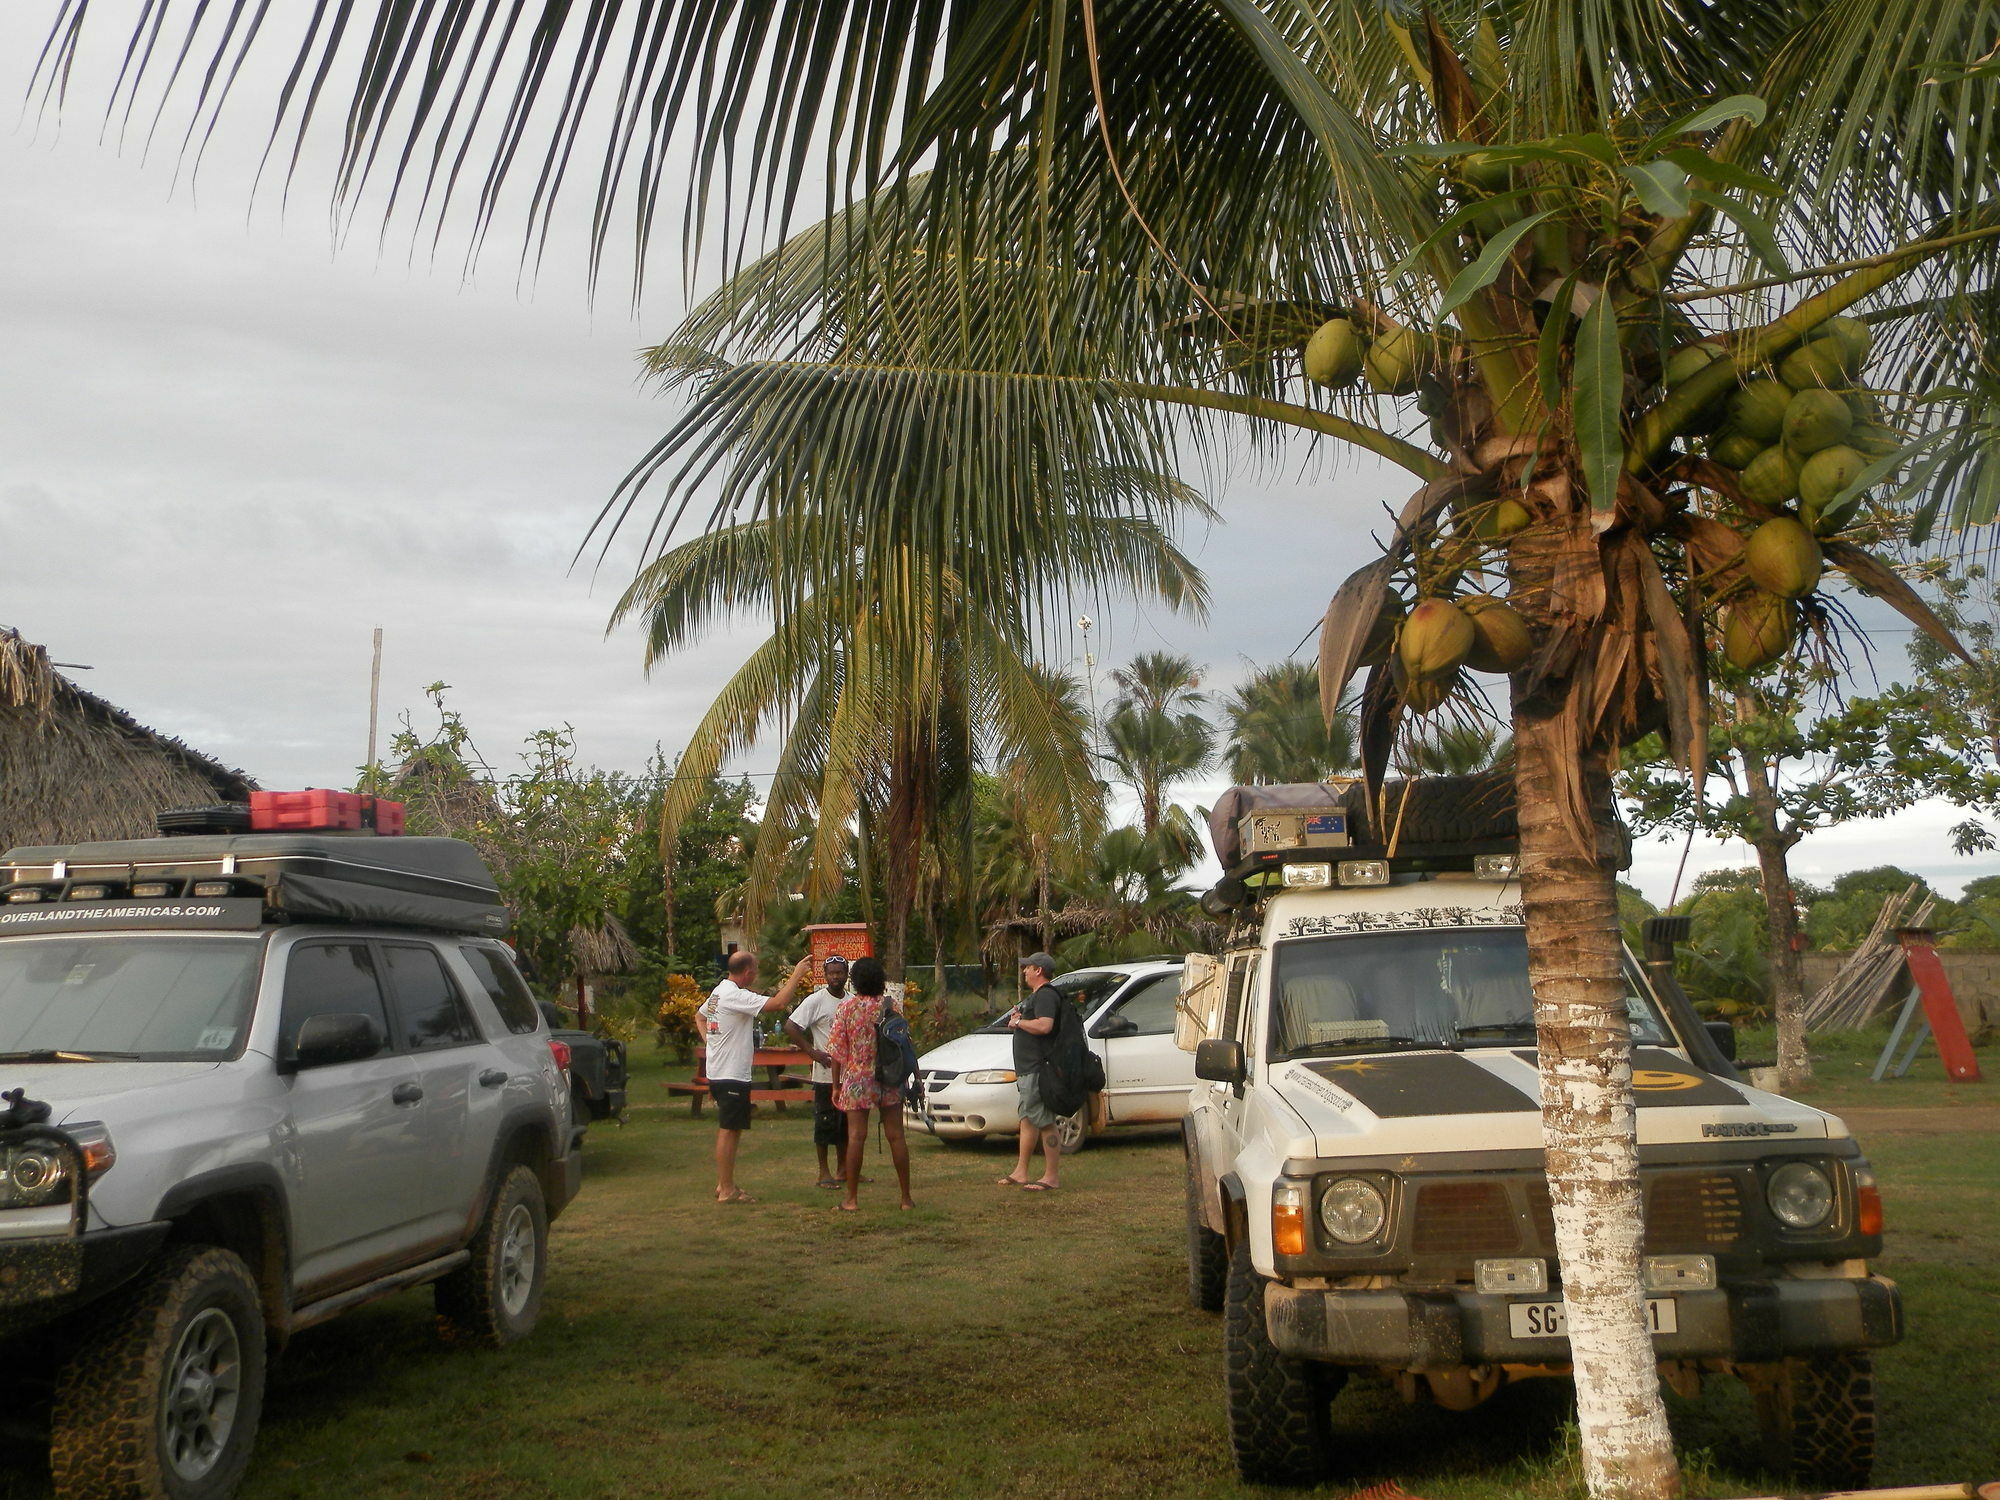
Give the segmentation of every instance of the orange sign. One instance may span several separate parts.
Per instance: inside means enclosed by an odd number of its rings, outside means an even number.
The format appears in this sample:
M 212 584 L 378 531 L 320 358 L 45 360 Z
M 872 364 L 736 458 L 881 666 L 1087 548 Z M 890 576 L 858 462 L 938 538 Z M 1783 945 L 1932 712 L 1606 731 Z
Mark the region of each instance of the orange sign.
M 872 937 L 866 923 L 811 924 L 803 929 L 809 945 L 808 951 L 816 969 L 830 956 L 837 955 L 851 960 L 874 955 Z

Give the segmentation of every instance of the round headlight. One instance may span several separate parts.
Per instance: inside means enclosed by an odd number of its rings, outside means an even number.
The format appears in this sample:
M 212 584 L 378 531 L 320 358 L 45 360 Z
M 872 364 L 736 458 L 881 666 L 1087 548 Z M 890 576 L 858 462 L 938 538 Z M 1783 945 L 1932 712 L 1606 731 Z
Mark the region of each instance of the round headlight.
M 1818 1167 L 1804 1162 L 1792 1162 L 1773 1172 L 1767 1185 L 1767 1200 L 1774 1215 L 1789 1228 L 1803 1230 L 1819 1226 L 1830 1216 L 1834 1205 L 1834 1186 L 1825 1172 Z
M 6 1182 L 13 1190 L 11 1195 L 19 1206 L 37 1206 L 56 1200 L 61 1194 L 68 1171 L 63 1158 L 57 1151 L 31 1146 L 14 1152 L 7 1166 Z
M 1382 1194 L 1373 1184 L 1361 1179 L 1348 1178 L 1333 1182 L 1321 1197 L 1320 1216 L 1325 1229 L 1335 1240 L 1347 1244 L 1359 1244 L 1374 1239 L 1381 1231 L 1386 1220 L 1386 1205 Z

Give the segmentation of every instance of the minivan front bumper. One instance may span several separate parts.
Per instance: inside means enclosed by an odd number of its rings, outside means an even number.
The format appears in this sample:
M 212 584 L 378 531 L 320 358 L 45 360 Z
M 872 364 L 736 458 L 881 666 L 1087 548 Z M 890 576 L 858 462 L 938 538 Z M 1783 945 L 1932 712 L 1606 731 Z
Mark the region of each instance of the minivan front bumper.
M 1288 1356 L 1338 1364 L 1419 1370 L 1490 1364 L 1563 1364 L 1570 1358 L 1566 1336 L 1517 1337 L 1510 1332 L 1509 1304 L 1550 1298 L 1513 1297 L 1469 1291 L 1334 1290 L 1302 1289 L 1271 1282 L 1264 1289 L 1267 1328 L 1274 1346 Z M 1886 1346 L 1899 1340 L 1904 1330 L 1900 1294 L 1894 1282 L 1879 1276 L 1835 1280 L 1778 1278 L 1734 1283 L 1713 1291 L 1675 1293 L 1677 1331 L 1653 1335 L 1660 1359 L 1724 1359 L 1750 1364 L 1810 1353 Z

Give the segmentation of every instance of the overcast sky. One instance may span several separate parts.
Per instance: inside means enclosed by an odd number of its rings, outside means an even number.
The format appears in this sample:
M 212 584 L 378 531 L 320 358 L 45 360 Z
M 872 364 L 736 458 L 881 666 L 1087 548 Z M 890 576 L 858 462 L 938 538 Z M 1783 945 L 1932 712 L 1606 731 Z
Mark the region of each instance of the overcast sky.
M 469 281 L 451 252 L 435 266 L 360 234 L 335 247 L 313 177 L 281 216 L 275 192 L 248 199 L 256 127 L 222 134 L 196 194 L 176 179 L 170 143 L 147 160 L 99 142 L 96 123 L 113 26 L 99 33 L 60 131 L 30 115 L 0 142 L 0 622 L 47 646 L 87 688 L 272 786 L 349 784 L 365 754 L 371 628 L 384 628 L 383 735 L 441 679 L 487 757 L 505 770 L 532 729 L 572 724 L 586 760 L 636 771 L 658 743 L 672 756 L 716 690 L 759 638 L 753 622 L 644 674 L 637 634 L 604 630 L 633 554 L 571 564 L 599 506 L 671 419 L 671 406 L 636 380 L 635 350 L 667 332 L 680 310 L 678 246 L 656 241 L 651 301 L 635 318 L 616 289 L 592 308 L 562 247 L 534 286 L 519 285 L 512 243 L 497 239 Z M 1312 462 L 1273 471 L 1242 462 L 1209 486 L 1227 523 L 1184 539 L 1209 576 L 1214 608 L 1205 623 L 1127 609 L 1093 610 L 1101 696 L 1104 665 L 1162 645 L 1191 652 L 1218 686 L 1299 647 L 1336 583 L 1370 553 L 1368 534 L 1409 488 L 1399 470 Z M 1959 813 L 1928 809 L 1815 837 L 1794 858 L 1804 879 L 1894 861 L 1954 887 L 2000 864 L 1956 859 L 1942 837 Z M 23 0 L 0 13 L 0 120 L 13 115 L 53 0 Z M 1643 844 L 1634 877 L 1657 900 L 1669 894 L 1681 850 Z M 1746 862 L 1741 846 L 1696 845 L 1688 870 Z M 1902 671 L 1901 635 L 1881 635 L 1876 648 L 1885 675 Z M 776 751 L 760 747 L 736 769 L 767 771 Z M 1207 802 L 1220 783 L 1184 787 L 1186 800 Z

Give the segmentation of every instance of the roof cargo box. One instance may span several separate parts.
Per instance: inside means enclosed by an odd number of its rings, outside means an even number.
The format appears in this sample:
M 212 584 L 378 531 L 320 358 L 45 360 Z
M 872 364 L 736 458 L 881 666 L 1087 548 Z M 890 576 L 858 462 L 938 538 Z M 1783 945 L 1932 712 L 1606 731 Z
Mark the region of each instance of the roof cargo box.
M 308 789 L 296 791 L 252 791 L 249 807 L 251 829 L 258 831 L 372 830 L 385 835 L 401 835 L 404 825 L 404 804 L 364 794 L 322 789 Z
M 0 856 L 0 885 L 40 884 L 46 899 L 60 901 L 75 884 L 102 884 L 111 887 L 111 901 L 94 904 L 108 913 L 119 899 L 185 899 L 226 893 L 194 887 L 227 883 L 230 896 L 260 895 L 266 907 L 295 919 L 418 927 L 488 935 L 505 932 L 508 917 L 492 877 L 477 851 L 458 839 L 319 832 L 200 835 L 18 848 Z

